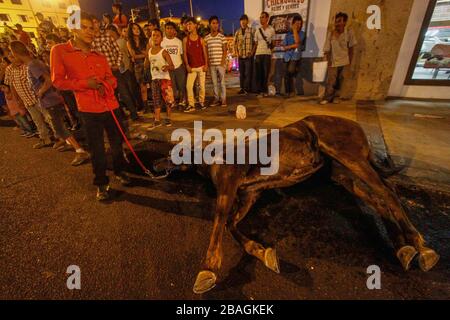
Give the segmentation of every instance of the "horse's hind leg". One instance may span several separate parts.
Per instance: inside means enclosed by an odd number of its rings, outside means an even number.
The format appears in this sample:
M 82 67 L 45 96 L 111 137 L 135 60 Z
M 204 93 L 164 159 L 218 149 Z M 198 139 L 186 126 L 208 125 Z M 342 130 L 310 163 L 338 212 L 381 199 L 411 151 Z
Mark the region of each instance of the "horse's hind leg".
M 288 177 L 277 176 L 269 178 L 262 176 L 252 176 L 247 180 L 248 184 L 240 191 L 240 206 L 236 212 L 231 216 L 228 222 L 228 228 L 234 237 L 243 247 L 247 253 L 255 257 L 264 263 L 266 267 L 279 274 L 279 264 L 276 252 L 276 250 L 272 248 L 266 248 L 259 243 L 248 238 L 240 232 L 237 228 L 238 223 L 243 220 L 259 197 L 260 193 L 264 190 L 276 188 L 282 188 L 291 186 L 306 179 L 316 171 L 319 169 L 315 167 L 311 167 L 310 170 L 307 170 L 302 174 L 296 177 Z
M 398 198 L 382 181 L 375 170 L 368 163 L 352 162 L 345 163 L 346 167 L 334 162 L 332 179 L 343 185 L 346 189 L 360 198 L 367 204 L 371 206 L 380 214 L 395 248 L 397 257 L 400 261 L 404 269 L 408 271 L 411 261 L 419 251 L 419 263 L 422 270 L 427 271 L 431 269 L 439 260 L 439 256 L 431 249 L 425 247 L 425 241 L 421 235 L 412 224 L 404 211 Z

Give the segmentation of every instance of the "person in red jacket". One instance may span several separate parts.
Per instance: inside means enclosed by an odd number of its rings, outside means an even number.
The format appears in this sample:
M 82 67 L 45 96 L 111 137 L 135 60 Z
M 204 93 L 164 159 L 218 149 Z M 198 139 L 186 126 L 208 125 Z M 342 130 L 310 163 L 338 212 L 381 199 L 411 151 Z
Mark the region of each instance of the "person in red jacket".
M 104 131 L 106 131 L 113 156 L 113 167 L 115 175 L 122 185 L 130 185 L 130 179 L 124 172 L 125 160 L 123 155 L 122 138 L 112 115 L 113 112 L 119 120 L 120 118 L 119 105 L 113 92 L 117 85 L 117 80 L 113 75 L 107 60 L 102 54 L 92 50 L 91 44 L 95 36 L 93 18 L 87 14 L 81 11 L 81 18 L 80 29 L 73 29 L 74 39 L 66 43 L 57 45 L 51 49 L 51 76 L 54 86 L 60 90 L 72 90 L 75 94 L 80 115 L 83 125 L 91 154 L 94 174 L 94 185 L 98 186 L 97 195 L 97 200 L 101 201 L 108 200 L 110 196 L 109 178 L 106 174 L 107 165 L 104 141 Z
M 112 9 L 112 10 L 114 14 L 113 24 L 120 28 L 127 28 L 128 26 L 128 18 L 122 12 L 122 5 L 120 4 L 113 4 Z

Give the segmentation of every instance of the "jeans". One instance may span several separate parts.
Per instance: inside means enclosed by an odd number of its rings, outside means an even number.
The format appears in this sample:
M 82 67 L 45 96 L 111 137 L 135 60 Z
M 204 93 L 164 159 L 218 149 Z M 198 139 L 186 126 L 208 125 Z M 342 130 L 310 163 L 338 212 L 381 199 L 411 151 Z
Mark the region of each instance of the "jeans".
M 176 69 L 172 71 L 170 71 L 170 75 L 172 82 L 173 88 L 173 92 L 176 100 L 180 102 L 184 101 L 185 98 L 186 100 L 186 69 L 184 65 L 182 65 Z
M 131 119 L 135 120 L 138 118 L 137 111 L 138 107 L 139 106 L 135 104 L 135 100 L 131 97 L 133 96 L 133 92 L 131 91 L 124 74 L 120 73 L 120 71 L 113 71 L 113 75 L 117 78 L 117 87 L 115 91 L 116 98 L 124 103 L 126 107 L 131 114 Z
M 241 89 L 246 91 L 249 92 L 251 91 L 251 83 L 252 69 L 252 65 L 253 59 L 251 58 L 239 58 L 239 62 L 240 80 L 240 85 Z
M 336 96 L 337 95 L 337 91 L 340 90 L 341 85 L 343 81 L 343 75 L 344 67 L 329 67 L 328 69 L 327 80 L 326 89 L 324 99 L 329 101 L 332 102 Z
M 106 131 L 111 149 L 113 161 L 113 170 L 116 175 L 120 174 L 123 170 L 125 165 L 125 160 L 123 155 L 122 138 L 114 120 L 110 112 L 96 113 L 92 113 L 80 112 L 80 117 L 82 121 L 89 148 L 91 155 L 94 178 L 93 184 L 97 186 L 104 186 L 109 184 L 109 180 L 106 174 L 107 166 L 107 161 L 104 140 L 104 131 Z M 114 112 L 119 121 L 121 116 L 119 109 L 115 109 Z
M 129 91 L 134 102 L 134 105 L 137 106 L 137 109 L 140 110 L 146 107 L 142 99 L 141 90 L 133 72 L 129 70 L 128 70 L 122 74 L 122 77 L 124 81 L 127 86 Z
M 42 113 L 47 120 L 54 132 L 55 137 L 60 139 L 65 140 L 72 136 L 68 130 L 65 125 L 64 119 L 66 115 L 66 111 L 63 104 L 55 106 L 47 108 L 41 107 Z
M 187 83 L 186 87 L 187 91 L 188 99 L 189 106 L 193 107 L 195 106 L 194 87 L 197 77 L 199 80 L 199 85 L 200 83 L 199 92 L 199 100 L 200 104 L 204 104 L 205 102 L 205 94 L 206 72 L 203 71 L 203 67 L 198 67 L 200 68 L 192 68 L 192 72 L 188 74 L 187 79 Z
M 259 93 L 267 93 L 268 91 L 268 79 L 270 71 L 271 65 L 271 55 L 256 55 L 255 60 L 255 68 L 257 85 L 257 89 Z
M 210 66 L 210 71 L 212 79 L 213 84 L 215 101 L 219 101 L 223 103 L 226 102 L 226 93 L 225 72 L 225 68 L 222 66 Z
M 32 119 L 36 126 L 41 139 L 46 141 L 47 142 L 51 140 L 50 137 L 50 132 L 46 124 L 44 116 L 42 112 L 41 113 L 41 108 L 39 103 L 34 104 L 36 105 L 26 107 Z
M 78 110 L 76 100 L 74 95 L 72 91 L 60 91 L 60 93 L 63 98 L 65 103 L 68 108 L 67 112 L 69 113 L 68 115 L 71 122 L 73 121 L 76 123 L 72 123 L 70 124 L 74 125 L 79 122 Z
M 296 62 L 295 69 L 295 73 L 290 73 L 289 70 L 289 64 L 295 62 L 284 62 L 284 66 L 285 84 L 285 93 L 289 95 L 291 93 L 295 93 L 296 91 L 296 79 L 299 72 L 300 60 L 299 60 L 297 61 Z
M 21 129 L 26 133 L 32 133 L 34 132 L 29 121 L 28 121 L 27 117 L 19 113 L 15 115 L 14 118 Z

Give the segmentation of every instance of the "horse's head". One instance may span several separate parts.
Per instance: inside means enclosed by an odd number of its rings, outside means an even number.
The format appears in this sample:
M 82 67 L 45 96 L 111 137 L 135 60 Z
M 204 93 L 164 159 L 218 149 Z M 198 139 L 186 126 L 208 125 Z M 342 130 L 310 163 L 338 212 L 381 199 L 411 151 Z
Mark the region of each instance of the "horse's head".
M 191 169 L 192 165 L 183 164 L 179 165 L 176 165 L 172 162 L 170 154 L 169 156 L 161 159 L 154 161 L 153 165 L 153 169 L 156 173 L 160 174 L 161 173 L 166 177 L 175 171 L 187 171 Z

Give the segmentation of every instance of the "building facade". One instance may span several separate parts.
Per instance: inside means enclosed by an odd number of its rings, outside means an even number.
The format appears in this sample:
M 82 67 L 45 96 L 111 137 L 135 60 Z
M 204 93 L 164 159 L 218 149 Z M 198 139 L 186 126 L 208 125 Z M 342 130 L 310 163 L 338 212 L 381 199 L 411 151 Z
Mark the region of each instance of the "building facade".
M 79 0 L 0 0 L 0 34 L 8 30 L 4 25 L 4 23 L 12 27 L 17 23 L 21 24 L 26 32 L 28 32 L 34 40 L 37 36 L 38 21 L 35 15 L 39 12 L 49 19 L 57 26 L 65 26 L 68 17 L 67 8 L 73 5 L 79 6 Z
M 303 53 L 302 76 L 306 94 L 317 94 L 322 86 L 311 82 L 313 62 L 323 58 L 323 50 L 328 31 L 332 28 L 334 15 L 339 12 L 346 12 L 349 17 L 349 27 L 353 29 L 357 37 L 358 45 L 352 66 L 346 70 L 346 80 L 340 94 L 344 98 L 359 100 L 377 100 L 389 97 L 450 99 L 450 0 L 309 0 L 306 47 Z M 258 1 L 254 0 L 244 0 L 246 13 L 253 19 L 256 26 L 261 12 L 274 2 L 269 0 Z M 379 10 L 380 28 L 368 28 L 374 7 Z M 303 3 L 303 0 L 286 0 L 278 3 L 295 5 L 295 1 Z

